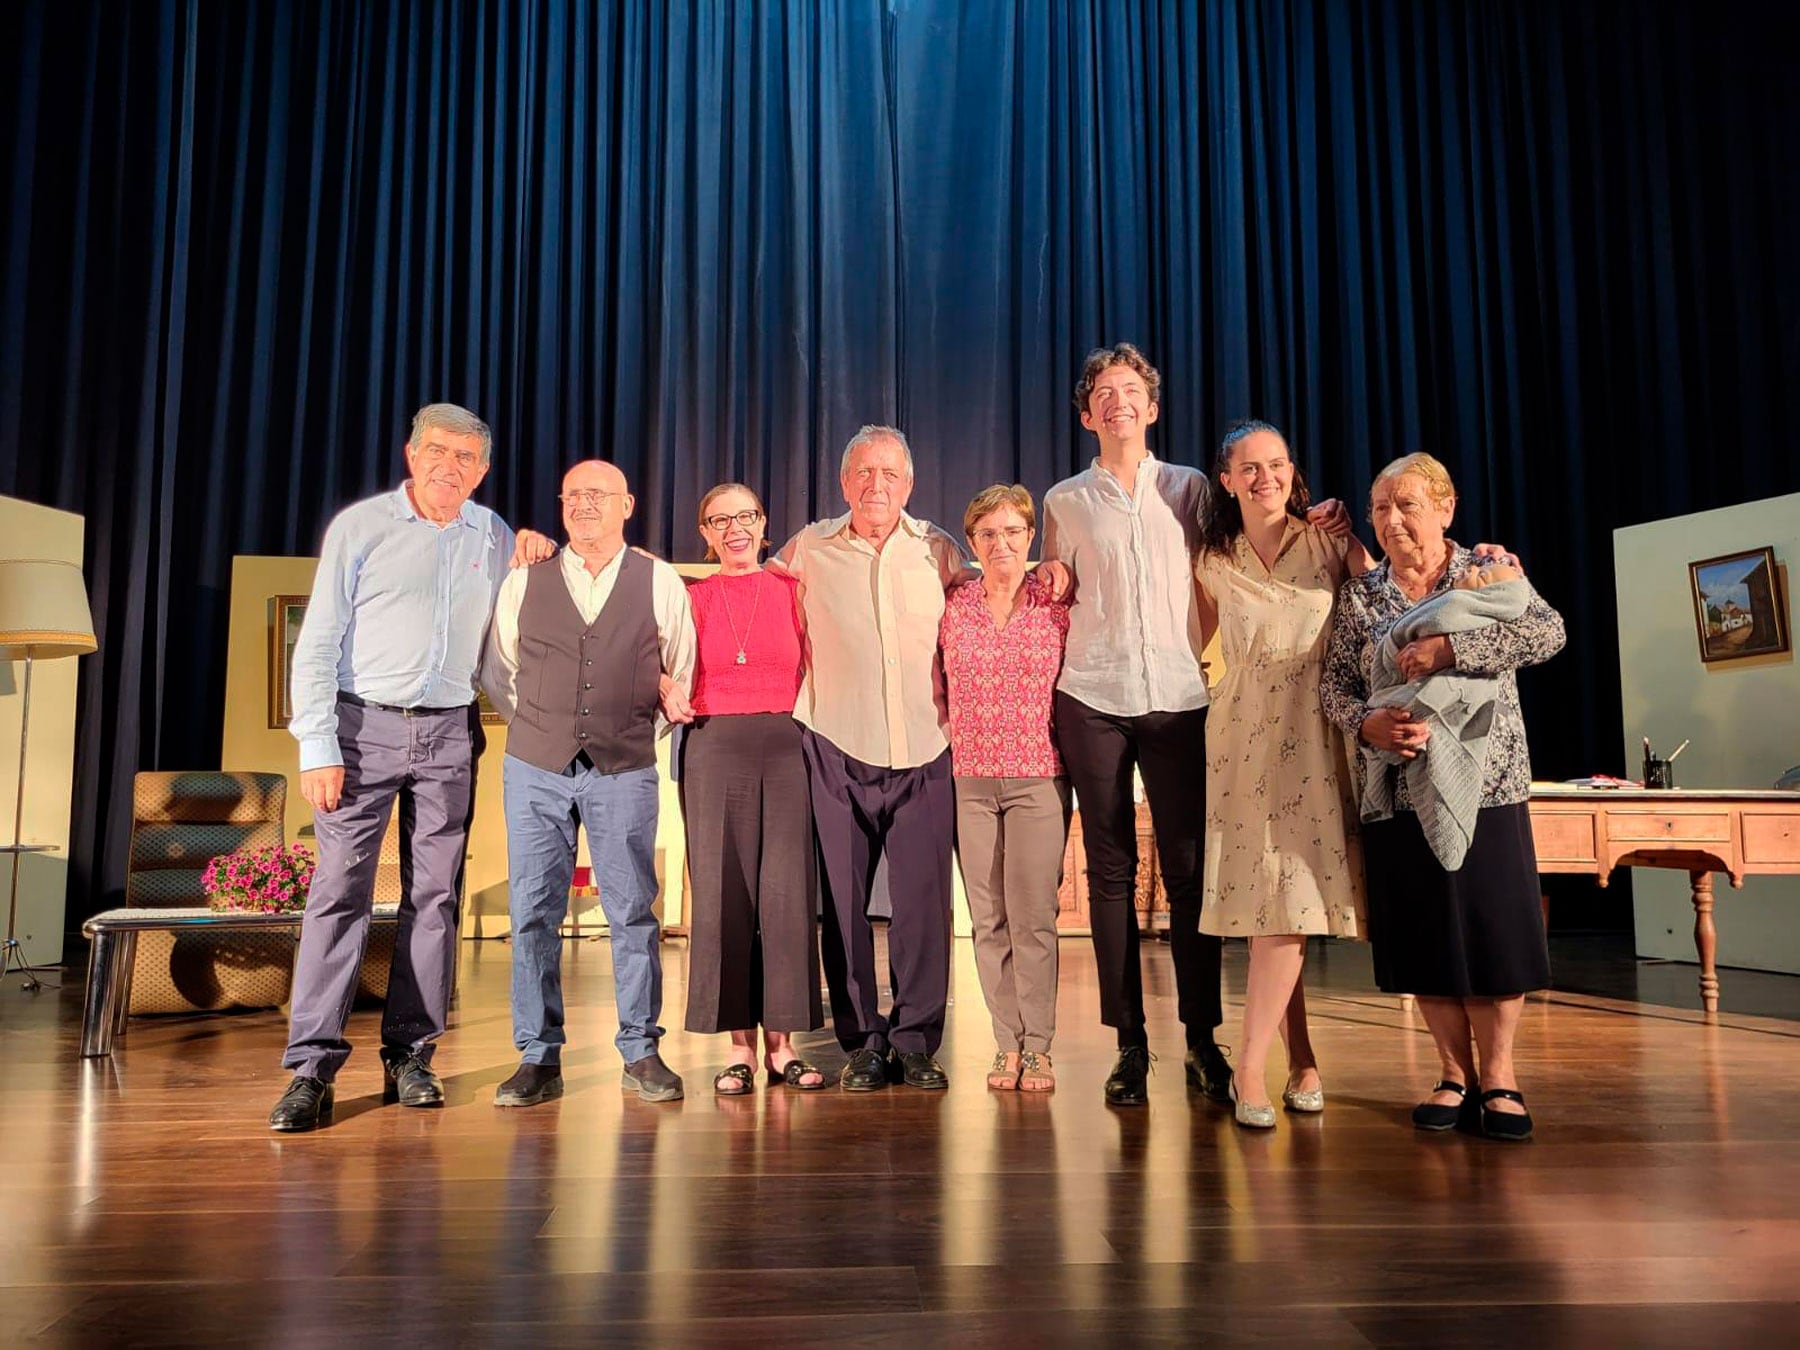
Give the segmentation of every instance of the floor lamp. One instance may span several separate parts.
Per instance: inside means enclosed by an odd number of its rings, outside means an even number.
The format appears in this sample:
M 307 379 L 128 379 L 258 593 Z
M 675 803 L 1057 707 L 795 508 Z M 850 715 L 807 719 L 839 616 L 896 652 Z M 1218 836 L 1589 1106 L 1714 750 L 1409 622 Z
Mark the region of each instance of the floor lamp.
M 19 759 L 12 842 L 0 850 L 11 855 L 11 886 L 3 957 L 0 961 L 0 981 L 15 970 L 25 976 L 25 991 L 42 987 L 35 970 L 27 960 L 16 933 L 21 858 L 24 854 L 51 851 L 54 845 L 26 845 L 22 837 L 33 665 L 35 661 L 87 654 L 98 648 L 82 576 L 78 566 L 65 561 L 0 559 L 0 661 L 23 661 Z

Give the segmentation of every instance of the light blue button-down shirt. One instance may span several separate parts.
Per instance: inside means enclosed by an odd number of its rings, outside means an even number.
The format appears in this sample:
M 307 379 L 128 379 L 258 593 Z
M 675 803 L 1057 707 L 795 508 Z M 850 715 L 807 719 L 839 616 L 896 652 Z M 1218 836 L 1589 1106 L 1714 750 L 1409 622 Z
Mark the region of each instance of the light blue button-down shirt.
M 404 486 L 341 511 L 327 529 L 311 596 L 292 659 L 292 733 L 299 742 L 302 771 L 343 764 L 338 737 L 337 694 L 346 691 L 370 702 L 403 707 L 451 707 L 471 703 L 496 596 L 507 571 L 514 544 L 512 531 L 489 509 L 465 501 L 458 520 L 442 528 L 418 515 Z

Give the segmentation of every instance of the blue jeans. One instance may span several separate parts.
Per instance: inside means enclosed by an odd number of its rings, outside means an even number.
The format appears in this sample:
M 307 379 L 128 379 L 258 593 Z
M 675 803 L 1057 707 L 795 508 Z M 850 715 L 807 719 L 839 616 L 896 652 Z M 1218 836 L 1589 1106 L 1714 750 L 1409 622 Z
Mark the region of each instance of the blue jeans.
M 664 1030 L 657 1022 L 663 1004 L 658 924 L 652 910 L 656 895 L 654 852 L 658 815 L 658 773 L 655 766 L 610 775 L 576 764 L 562 774 L 542 770 L 508 754 L 504 762 L 504 808 L 507 825 L 513 954 L 511 1000 L 515 1044 L 527 1063 L 558 1065 L 565 1040 L 559 928 L 566 914 L 576 854 L 576 825 L 585 825 L 602 907 L 609 923 L 619 1028 L 615 1043 L 628 1065 L 653 1053 Z

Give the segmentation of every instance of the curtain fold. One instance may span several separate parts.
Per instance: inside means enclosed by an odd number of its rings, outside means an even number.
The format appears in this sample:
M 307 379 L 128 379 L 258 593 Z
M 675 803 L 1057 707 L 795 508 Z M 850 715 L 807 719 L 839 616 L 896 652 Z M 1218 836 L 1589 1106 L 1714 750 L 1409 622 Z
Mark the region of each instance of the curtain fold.
M 1092 455 L 1067 398 L 1084 350 L 1136 340 L 1166 374 L 1159 454 L 1202 464 L 1224 423 L 1254 413 L 1285 427 L 1317 493 L 1361 502 L 1381 462 L 1420 447 L 1447 461 L 1462 491 L 1455 534 L 1513 544 L 1574 635 L 1556 670 L 1524 681 L 1539 772 L 1556 776 L 1620 767 L 1611 528 L 1800 487 L 1800 268 L 1800 104 L 1772 5 L 1244 0 L 769 0 L 395 0 L 391 3 L 21 0 L 0 12 L 0 490 L 84 513 L 100 655 L 83 665 L 70 927 L 122 885 L 133 771 L 217 764 L 230 558 L 237 553 L 310 553 L 335 510 L 398 479 L 409 413 L 433 398 L 468 403 L 496 426 L 497 464 L 481 495 L 513 522 L 553 530 L 560 470 L 583 455 L 616 459 L 639 494 L 634 539 L 679 559 L 699 556 L 693 511 L 709 483 L 736 477 L 765 494 L 776 534 L 838 509 L 837 454 L 859 424 L 887 420 L 908 428 L 920 459 L 914 509 L 954 528 L 975 489 L 1005 479 L 1041 492 Z

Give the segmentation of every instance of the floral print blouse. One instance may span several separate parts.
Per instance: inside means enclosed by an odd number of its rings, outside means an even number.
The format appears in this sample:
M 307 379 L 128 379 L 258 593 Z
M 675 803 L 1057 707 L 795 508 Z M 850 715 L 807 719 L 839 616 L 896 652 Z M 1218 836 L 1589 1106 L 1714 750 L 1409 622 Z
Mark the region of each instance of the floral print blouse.
M 1533 590 L 1531 601 L 1520 619 L 1450 636 L 1457 671 L 1467 675 L 1498 678 L 1499 686 L 1481 798 L 1482 807 L 1517 804 L 1528 800 L 1531 776 L 1525 729 L 1519 702 L 1515 670 L 1545 661 L 1564 646 L 1566 638 L 1562 617 Z M 1341 727 L 1357 751 L 1359 772 L 1379 763 L 1360 739 L 1360 725 L 1367 714 L 1373 656 L 1391 627 L 1414 604 L 1393 580 L 1386 560 L 1371 571 L 1347 580 L 1338 593 L 1338 608 L 1321 683 L 1321 696 L 1326 715 Z M 1449 540 L 1450 561 L 1432 594 L 1447 590 L 1474 560 L 1473 552 Z M 1412 810 L 1403 775 L 1397 775 L 1396 808 Z
M 1053 736 L 1053 696 L 1063 660 L 1070 620 L 1068 604 L 1050 599 L 1048 591 L 1033 578 L 1025 583 L 1018 606 L 1004 627 L 996 626 L 979 579 L 967 581 L 950 591 L 939 628 L 948 697 L 949 731 L 954 776 L 994 778 L 1062 777 L 1063 767 Z

